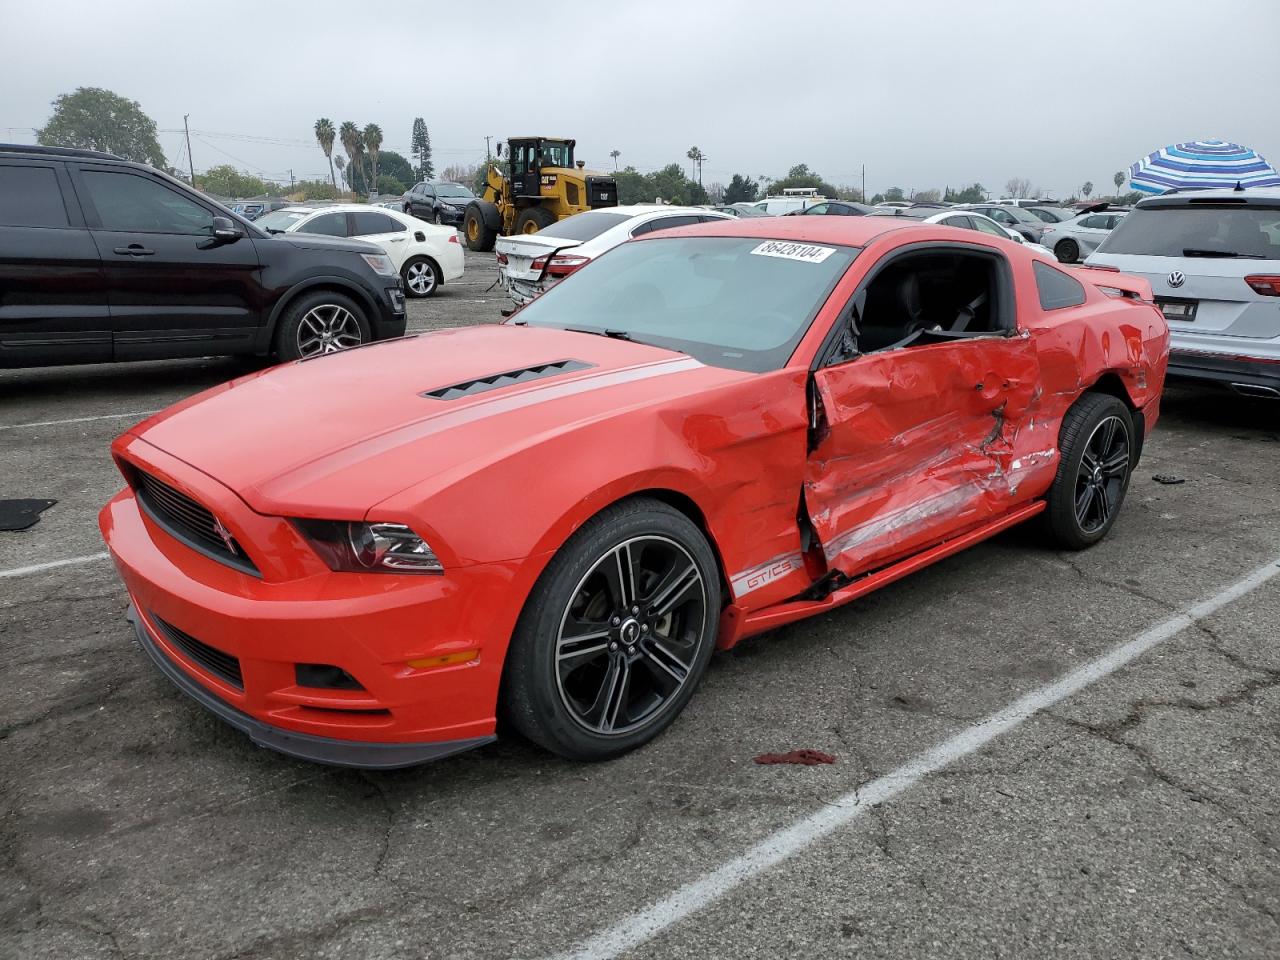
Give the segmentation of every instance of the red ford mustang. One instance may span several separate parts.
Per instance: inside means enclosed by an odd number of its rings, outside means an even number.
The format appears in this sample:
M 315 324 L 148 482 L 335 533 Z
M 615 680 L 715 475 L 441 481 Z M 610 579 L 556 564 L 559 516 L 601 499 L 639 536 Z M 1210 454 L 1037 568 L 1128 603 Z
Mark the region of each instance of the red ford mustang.
M 829 610 L 1037 514 L 1050 541 L 1077 550 L 1099 541 L 1114 524 L 1145 437 L 1157 421 L 1169 333 L 1145 282 L 1111 272 L 1065 269 L 1013 243 L 968 231 L 877 217 L 730 220 L 661 233 L 617 247 L 500 325 L 447 330 L 276 367 L 205 392 L 135 427 L 112 447 L 128 486 L 101 511 L 101 528 L 127 588 L 138 639 L 159 669 L 190 696 L 262 745 L 323 762 L 393 768 L 447 755 L 492 740 L 501 714 L 515 730 L 563 756 L 597 760 L 637 747 L 669 725 L 690 698 L 713 653 L 750 634 Z

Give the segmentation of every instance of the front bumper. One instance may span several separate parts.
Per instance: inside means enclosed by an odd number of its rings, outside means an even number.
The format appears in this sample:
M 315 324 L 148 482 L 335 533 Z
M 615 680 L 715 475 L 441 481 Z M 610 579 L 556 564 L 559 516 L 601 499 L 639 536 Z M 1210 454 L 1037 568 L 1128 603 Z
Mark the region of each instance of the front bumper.
M 1180 350 L 1171 350 L 1166 377 L 1173 378 L 1213 382 L 1227 386 L 1239 392 L 1252 395 L 1271 395 L 1280 396 L 1280 360 Z
M 143 512 L 131 488 L 120 492 L 100 513 L 100 528 L 129 595 L 141 644 L 169 679 L 207 708 L 266 747 L 320 762 L 366 766 L 404 766 L 467 749 L 493 739 L 502 664 L 533 566 L 519 561 L 460 566 L 439 577 L 386 574 L 333 573 L 323 565 L 287 521 L 255 514 L 230 490 L 148 445 L 137 442 L 116 447 L 117 453 L 205 506 L 229 528 L 262 575 L 244 572 L 188 546 Z M 354 681 L 350 686 L 315 686 L 304 675 L 310 664 L 338 669 Z
M 468 739 L 430 743 L 395 743 L 359 742 L 305 734 L 270 725 L 254 718 L 215 696 L 186 673 L 165 651 L 131 603 L 127 616 L 134 628 L 139 644 L 156 666 L 177 688 L 220 719 L 246 735 L 257 745 L 297 758 L 331 765 L 377 769 L 396 769 L 440 759 L 484 745 L 496 739 L 493 735 Z
M 465 218 L 465 210 L 452 208 L 443 205 L 437 208 L 441 223 L 457 225 L 461 225 Z

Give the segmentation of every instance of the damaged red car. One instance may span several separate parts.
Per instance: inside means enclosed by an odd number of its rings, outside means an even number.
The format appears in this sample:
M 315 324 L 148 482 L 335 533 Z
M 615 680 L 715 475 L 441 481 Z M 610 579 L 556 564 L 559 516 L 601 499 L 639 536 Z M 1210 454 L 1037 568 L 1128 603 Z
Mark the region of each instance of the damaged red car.
M 829 610 L 1032 517 L 1058 548 L 1084 549 L 1109 533 L 1159 408 L 1169 335 L 1146 282 L 1112 272 L 1066 269 L 1014 243 L 966 230 L 873 217 L 729 220 L 669 231 L 626 243 L 569 277 L 501 325 L 439 331 L 275 367 L 202 393 L 138 425 L 112 446 L 128 486 L 101 511 L 101 529 L 127 589 L 138 639 L 159 670 L 197 701 L 262 745 L 321 762 L 392 768 L 440 757 L 492 740 L 500 721 L 557 754 L 591 761 L 640 746 L 671 724 L 691 697 L 713 653 L 757 632 Z

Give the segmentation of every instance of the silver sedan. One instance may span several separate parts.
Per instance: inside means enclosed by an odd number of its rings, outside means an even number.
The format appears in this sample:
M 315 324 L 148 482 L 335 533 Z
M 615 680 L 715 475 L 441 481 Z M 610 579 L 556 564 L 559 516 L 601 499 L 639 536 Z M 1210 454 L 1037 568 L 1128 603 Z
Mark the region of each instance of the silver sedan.
M 1055 224 L 1045 224 L 1041 244 L 1050 249 L 1061 263 L 1078 263 L 1093 252 L 1125 215 L 1127 210 L 1113 210 L 1087 211 L 1069 220 Z

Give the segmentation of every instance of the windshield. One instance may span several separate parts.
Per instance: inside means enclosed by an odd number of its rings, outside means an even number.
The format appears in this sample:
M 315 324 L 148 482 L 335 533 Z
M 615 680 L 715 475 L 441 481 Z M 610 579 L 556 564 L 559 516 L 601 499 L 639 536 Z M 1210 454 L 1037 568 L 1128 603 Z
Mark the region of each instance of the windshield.
M 624 335 L 630 339 L 684 352 L 709 365 L 753 372 L 776 370 L 786 363 L 827 296 L 857 255 L 858 248 L 802 244 L 756 238 L 676 237 L 629 242 L 618 247 L 548 291 L 519 312 L 514 323 Z
M 540 147 L 539 161 L 541 166 L 573 167 L 572 150 L 567 143 L 552 141 L 543 141 Z
M 539 232 L 539 236 L 554 239 L 585 241 L 593 239 L 602 233 L 630 218 L 628 214 L 611 213 L 600 211 L 590 211 L 569 217 Z
M 303 212 L 299 211 L 278 210 L 260 217 L 255 221 L 255 225 L 266 231 L 288 231 L 290 227 L 309 215 L 310 211 Z
M 1137 207 L 1120 222 L 1099 247 L 1099 252 L 1124 255 L 1129 254 L 1170 257 L 1199 256 L 1239 256 L 1249 258 L 1280 259 L 1280 209 L 1254 206 L 1224 206 L 1197 204 L 1196 206 L 1174 207 L 1167 206 Z
M 438 184 L 434 188 L 437 197 L 473 198 L 474 194 L 467 188 L 463 186 L 455 184 Z
M 1019 207 L 1010 205 L 1006 206 L 1002 206 L 997 209 L 1005 211 L 1015 219 L 1019 221 L 1038 225 L 1041 221 L 1034 215 Z

